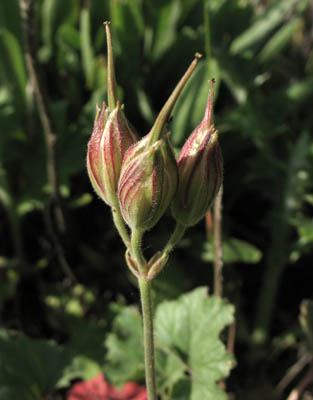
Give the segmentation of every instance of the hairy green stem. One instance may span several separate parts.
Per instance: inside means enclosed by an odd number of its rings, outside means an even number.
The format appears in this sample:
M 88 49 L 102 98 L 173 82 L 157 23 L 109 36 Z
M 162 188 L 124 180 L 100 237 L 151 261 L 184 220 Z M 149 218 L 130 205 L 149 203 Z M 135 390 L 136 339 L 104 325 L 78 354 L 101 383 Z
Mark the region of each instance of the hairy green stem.
M 130 239 L 129 235 L 119 208 L 116 208 L 112 207 L 112 211 L 113 219 L 115 225 L 124 243 L 127 248 L 130 248 Z
M 146 386 L 148 394 L 148 400 L 157 400 L 156 382 L 155 375 L 154 347 L 153 326 L 152 306 L 151 295 L 151 281 L 144 277 L 140 277 L 138 280 L 140 292 L 142 309 L 143 321 L 144 348 L 145 370 L 146 382 Z
M 163 251 L 163 253 L 169 254 L 180 240 L 181 240 L 187 228 L 178 222 L 176 222 L 175 230 L 174 231 L 168 242 Z
M 131 249 L 132 257 L 135 261 L 142 275 L 144 275 L 146 271 L 147 267 L 146 265 L 146 261 L 143 255 L 141 247 L 142 243 L 143 231 L 134 229 L 133 231 L 132 229 L 131 240 Z

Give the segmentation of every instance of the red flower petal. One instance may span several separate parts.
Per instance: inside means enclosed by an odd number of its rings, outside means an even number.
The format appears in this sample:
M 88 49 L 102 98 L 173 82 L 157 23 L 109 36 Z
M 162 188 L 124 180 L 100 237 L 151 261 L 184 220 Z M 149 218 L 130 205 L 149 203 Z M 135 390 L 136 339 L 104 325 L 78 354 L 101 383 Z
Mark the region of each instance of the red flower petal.
M 88 381 L 76 383 L 70 390 L 68 393 L 67 400 L 104 400 L 108 399 L 108 394 L 110 390 L 110 386 L 104 379 L 103 375 L 101 373 L 94 378 Z
M 67 400 L 147 400 L 147 393 L 145 388 L 141 386 L 134 382 L 129 382 L 124 385 L 121 389 L 117 389 L 104 380 L 103 374 L 100 373 L 99 375 L 92 379 L 88 381 L 76 383 L 69 391 L 67 396 Z
M 125 384 L 124 385 L 121 390 L 121 399 L 124 400 L 147 400 L 147 393 L 146 388 L 138 385 L 137 383 L 133 382 L 129 382 Z

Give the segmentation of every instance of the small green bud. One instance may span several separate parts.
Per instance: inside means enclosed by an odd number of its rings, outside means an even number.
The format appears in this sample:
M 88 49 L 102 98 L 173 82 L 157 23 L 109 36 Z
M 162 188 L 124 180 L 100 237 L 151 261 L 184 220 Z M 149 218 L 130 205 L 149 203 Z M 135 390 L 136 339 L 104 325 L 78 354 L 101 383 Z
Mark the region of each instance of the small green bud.
M 150 279 L 154 279 L 162 270 L 165 266 L 169 258 L 169 254 L 158 251 L 149 261 L 148 266 L 148 271 L 147 278 Z
M 168 207 L 175 193 L 178 181 L 178 174 L 176 162 L 169 141 L 168 136 L 162 138 L 151 144 L 151 132 L 130 148 L 126 153 L 123 161 L 118 189 L 120 209 L 124 219 L 131 229 L 145 231 L 151 229 L 160 219 Z
M 129 249 L 127 249 L 125 255 L 126 262 L 129 269 L 132 272 L 133 276 L 134 274 L 138 279 L 140 275 L 140 271 L 138 270 L 138 266 L 136 262 L 132 259 Z
M 174 198 L 172 205 L 172 214 L 177 221 L 186 227 L 194 225 L 203 218 L 211 206 L 220 188 L 222 181 L 222 157 L 218 141 L 218 133 L 211 124 L 213 100 L 213 79 L 211 82 L 211 89 L 204 117 L 202 121 L 189 137 L 182 149 L 177 161 L 179 174 L 179 183 L 178 190 Z

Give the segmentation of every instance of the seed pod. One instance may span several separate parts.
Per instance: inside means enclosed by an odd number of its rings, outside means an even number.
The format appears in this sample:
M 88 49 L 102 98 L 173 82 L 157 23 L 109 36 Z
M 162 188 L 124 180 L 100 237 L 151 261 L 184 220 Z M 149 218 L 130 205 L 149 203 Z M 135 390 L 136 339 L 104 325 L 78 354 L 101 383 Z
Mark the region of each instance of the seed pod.
M 154 143 L 150 145 L 151 137 L 151 133 L 130 148 L 126 153 L 123 161 L 118 189 L 119 203 L 121 212 L 125 221 L 131 229 L 145 231 L 151 229 L 160 219 L 168 207 L 176 191 L 178 180 L 178 174 L 176 162 L 169 142 L 168 135 L 159 139 Z
M 179 184 L 178 189 L 172 204 L 172 214 L 177 221 L 186 227 L 194 225 L 203 218 L 211 206 L 220 188 L 222 181 L 222 157 L 218 141 L 218 133 L 211 124 L 213 100 L 213 79 L 211 82 L 211 89 L 204 117 L 202 121 L 189 137 L 182 149 L 177 161 L 179 174 Z

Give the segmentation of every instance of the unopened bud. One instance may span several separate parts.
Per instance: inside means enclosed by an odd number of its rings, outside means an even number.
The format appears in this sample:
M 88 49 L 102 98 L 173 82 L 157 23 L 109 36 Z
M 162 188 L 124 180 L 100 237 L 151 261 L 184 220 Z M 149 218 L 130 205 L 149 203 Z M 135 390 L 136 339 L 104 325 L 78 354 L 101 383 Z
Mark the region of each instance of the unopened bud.
M 159 221 L 171 202 L 177 188 L 178 176 L 177 166 L 168 137 L 167 124 L 170 115 L 179 95 L 196 67 L 201 55 L 196 53 L 195 57 L 183 76 L 180 80 L 160 112 L 149 134 L 129 149 L 125 155 L 122 167 L 118 191 L 120 208 L 124 219 L 131 229 L 135 229 L 143 231 L 149 230 Z
M 218 142 L 218 133 L 211 124 L 213 100 L 213 79 L 211 82 L 211 91 L 203 120 L 190 136 L 183 147 L 177 161 L 179 173 L 179 187 L 172 204 L 172 214 L 177 221 L 186 227 L 194 225 L 204 217 L 212 204 L 220 188 L 222 181 L 222 157 Z
M 95 123 L 94 129 L 88 145 L 87 164 L 88 173 L 96 193 L 110 206 L 116 207 L 118 203 L 117 196 L 117 189 L 123 157 L 126 151 L 131 145 L 135 143 L 137 139 L 130 126 L 121 108 L 118 101 L 116 108 L 106 117 L 106 106 L 104 104 L 100 115 Z
M 148 271 L 147 278 L 150 279 L 154 279 L 162 270 L 165 266 L 169 258 L 169 254 L 167 253 L 163 253 L 159 251 L 151 258 L 148 264 Z
M 111 39 L 111 35 L 109 26 L 109 22 L 106 22 L 107 46 L 108 59 L 107 74 L 107 83 L 108 101 L 109 107 L 104 103 L 101 111 L 98 106 L 94 127 L 91 138 L 88 144 L 87 163 L 88 173 L 93 187 L 97 194 L 109 205 L 114 208 L 118 207 L 117 189 L 122 160 L 127 149 L 138 140 L 122 110 L 120 103 L 116 98 L 117 87 L 115 77 Z
M 118 190 L 120 209 L 124 219 L 131 229 L 135 229 L 143 231 L 151 229 L 160 219 L 168 207 L 176 191 L 178 179 L 177 165 L 167 136 L 163 137 L 152 144 L 148 143 L 152 140 L 149 133 L 126 152 L 123 162 L 121 172 Z
M 102 159 L 101 155 L 100 144 L 106 122 L 107 115 L 107 107 L 105 103 L 103 103 L 102 110 L 97 106 L 97 112 L 94 124 L 94 126 L 91 138 L 88 144 L 87 159 L 87 169 L 90 180 L 94 189 L 99 196 L 105 201 L 105 190 L 102 178 Z
M 126 262 L 128 267 L 133 274 L 138 278 L 139 278 L 140 274 L 140 272 L 136 263 L 132 258 L 128 249 L 127 248 L 125 255 Z

